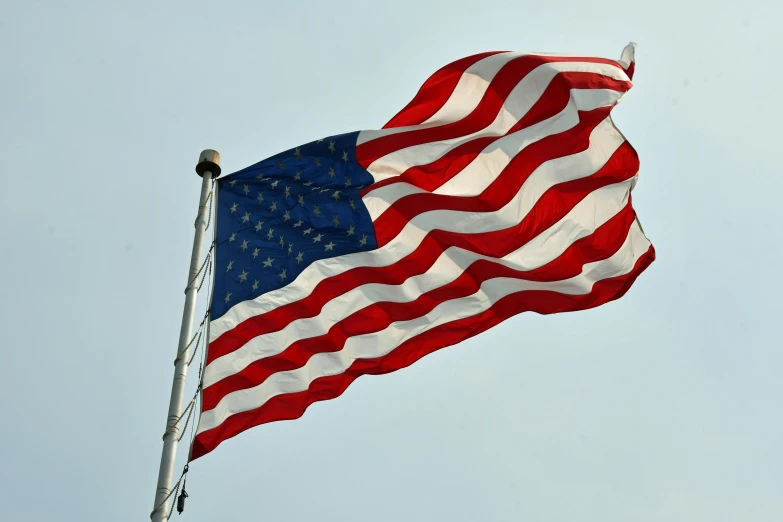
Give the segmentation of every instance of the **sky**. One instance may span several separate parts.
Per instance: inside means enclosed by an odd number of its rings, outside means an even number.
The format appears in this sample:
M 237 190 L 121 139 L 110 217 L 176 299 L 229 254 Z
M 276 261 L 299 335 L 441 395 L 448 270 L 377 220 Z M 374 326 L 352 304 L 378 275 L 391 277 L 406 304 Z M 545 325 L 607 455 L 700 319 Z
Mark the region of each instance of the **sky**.
M 1 194 L 0 407 L 0 511 L 5 521 L 147 521 L 153 502 L 200 186 L 193 169 L 201 149 L 217 149 L 226 174 L 319 137 L 381 126 L 410 100 L 428 75 L 454 59 L 491 49 L 567 53 L 617 58 L 628 41 L 638 42 L 635 86 L 613 113 L 616 124 L 640 154 L 641 168 L 633 205 L 659 256 L 624 298 L 597 309 L 553 316 L 521 315 L 457 346 L 440 351 L 397 373 L 357 380 L 340 399 L 313 405 L 300 420 L 262 425 L 233 438 L 191 466 L 185 521 L 396 521 L 697 522 L 783 520 L 783 418 L 781 410 L 783 354 L 780 341 L 783 176 L 778 158 L 783 105 L 780 101 L 779 35 L 783 4 L 776 0 L 739 2 L 673 1 L 443 1 L 155 2 L 0 0 L 0 120 Z M 193 365 L 187 396 L 196 386 Z M 182 445 L 176 474 L 185 463 Z

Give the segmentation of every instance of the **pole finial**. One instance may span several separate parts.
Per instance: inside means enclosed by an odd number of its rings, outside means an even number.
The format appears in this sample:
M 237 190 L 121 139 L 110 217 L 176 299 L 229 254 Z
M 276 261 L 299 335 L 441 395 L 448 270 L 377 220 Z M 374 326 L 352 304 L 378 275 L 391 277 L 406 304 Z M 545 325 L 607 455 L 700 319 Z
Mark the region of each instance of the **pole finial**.
M 216 151 L 211 149 L 207 149 L 202 151 L 195 169 L 198 175 L 203 177 L 204 172 L 209 171 L 212 173 L 212 179 L 216 178 L 221 174 L 220 159 L 220 154 Z

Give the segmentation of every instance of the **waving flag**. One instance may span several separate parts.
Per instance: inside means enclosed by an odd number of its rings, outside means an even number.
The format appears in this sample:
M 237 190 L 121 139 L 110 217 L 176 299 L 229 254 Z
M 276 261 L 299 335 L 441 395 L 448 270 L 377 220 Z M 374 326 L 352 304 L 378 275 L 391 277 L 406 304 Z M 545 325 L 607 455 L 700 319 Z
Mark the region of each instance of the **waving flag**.
M 639 165 L 636 153 L 611 121 L 610 111 L 631 87 L 633 47 L 628 45 L 619 61 L 589 57 L 493 52 L 467 57 L 444 67 L 427 80 L 414 99 L 381 130 L 356 132 L 322 139 L 272 157 L 218 181 L 215 291 L 212 306 L 207 360 L 203 376 L 202 409 L 191 457 L 197 458 L 253 425 L 301 416 L 311 403 L 338 397 L 358 376 L 396 371 L 434 351 L 469 338 L 520 312 L 552 313 L 587 309 L 621 297 L 654 258 L 654 250 L 638 223 L 630 200 Z

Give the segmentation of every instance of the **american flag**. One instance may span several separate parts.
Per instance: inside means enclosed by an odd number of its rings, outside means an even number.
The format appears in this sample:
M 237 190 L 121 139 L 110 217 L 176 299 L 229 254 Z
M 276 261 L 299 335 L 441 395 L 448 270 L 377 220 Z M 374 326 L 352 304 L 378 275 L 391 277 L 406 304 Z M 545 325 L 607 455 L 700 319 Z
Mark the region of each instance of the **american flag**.
M 381 130 L 355 132 L 321 139 L 267 159 L 217 181 L 215 280 L 206 363 L 203 375 L 201 413 L 190 459 L 205 455 L 225 440 L 255 425 L 300 417 L 311 403 L 337 397 L 360 375 L 393 372 L 438 349 L 458 343 L 526 310 L 546 314 L 591 308 L 621 297 L 656 256 L 631 207 L 631 193 L 639 169 L 638 155 L 613 123 L 609 112 L 632 86 L 633 46 L 628 45 L 619 61 L 591 57 L 493 52 L 470 56 L 445 66 L 426 81 L 414 99 Z

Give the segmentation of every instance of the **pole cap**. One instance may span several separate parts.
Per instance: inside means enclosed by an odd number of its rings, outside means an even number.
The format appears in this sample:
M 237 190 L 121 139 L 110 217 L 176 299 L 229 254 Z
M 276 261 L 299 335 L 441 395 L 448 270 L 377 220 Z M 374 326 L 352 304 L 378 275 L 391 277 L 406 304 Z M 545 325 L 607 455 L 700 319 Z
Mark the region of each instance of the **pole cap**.
M 211 172 L 213 178 L 217 178 L 221 173 L 220 160 L 220 154 L 216 151 L 211 149 L 207 149 L 202 151 L 195 169 L 198 175 L 203 177 L 203 174 L 207 171 Z

